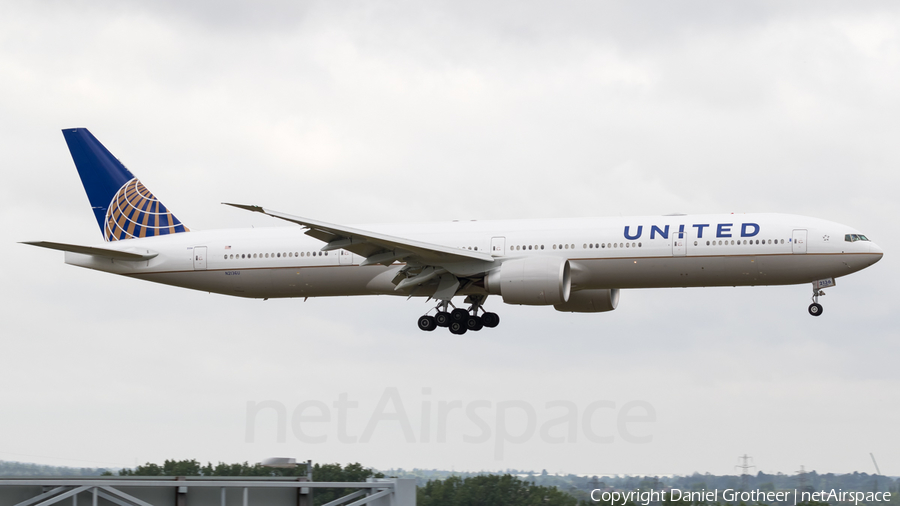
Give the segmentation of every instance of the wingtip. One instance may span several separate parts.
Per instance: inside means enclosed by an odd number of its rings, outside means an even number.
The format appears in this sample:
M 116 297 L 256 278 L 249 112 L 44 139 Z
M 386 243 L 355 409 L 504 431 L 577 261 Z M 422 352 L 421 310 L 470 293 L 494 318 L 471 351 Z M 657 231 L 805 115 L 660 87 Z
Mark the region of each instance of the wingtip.
M 222 204 L 246 210 L 253 212 L 258 212 L 263 213 L 266 211 L 261 206 L 232 203 L 222 202 Z

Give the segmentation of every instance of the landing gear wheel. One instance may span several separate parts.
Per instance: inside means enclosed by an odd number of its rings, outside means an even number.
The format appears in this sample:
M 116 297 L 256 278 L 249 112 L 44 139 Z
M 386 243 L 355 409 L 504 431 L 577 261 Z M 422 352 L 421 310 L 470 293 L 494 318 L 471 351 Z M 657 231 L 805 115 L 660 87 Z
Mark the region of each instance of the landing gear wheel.
M 450 314 L 451 322 L 459 322 L 465 324 L 466 320 L 469 316 L 469 312 L 467 310 L 460 308 L 455 308 Z
M 451 314 L 445 311 L 441 311 L 436 314 L 434 318 L 437 326 L 442 327 L 449 327 L 451 320 Z
M 452 334 L 459 335 L 465 334 L 468 330 L 466 326 L 461 322 L 455 321 L 449 324 L 449 329 Z
M 500 320 L 499 316 L 495 313 L 491 312 L 486 312 L 481 316 L 483 326 L 491 328 L 498 327 Z
M 810 315 L 815 316 L 819 316 L 821 315 L 823 311 L 823 306 L 818 303 L 814 303 L 809 306 L 808 310 Z
M 428 315 L 422 315 L 418 320 L 418 326 L 420 330 L 427 331 L 433 331 L 437 327 L 436 318 Z
M 481 317 L 475 316 L 470 316 L 466 321 L 466 325 L 468 330 L 474 331 L 478 331 L 482 329 L 484 325 Z

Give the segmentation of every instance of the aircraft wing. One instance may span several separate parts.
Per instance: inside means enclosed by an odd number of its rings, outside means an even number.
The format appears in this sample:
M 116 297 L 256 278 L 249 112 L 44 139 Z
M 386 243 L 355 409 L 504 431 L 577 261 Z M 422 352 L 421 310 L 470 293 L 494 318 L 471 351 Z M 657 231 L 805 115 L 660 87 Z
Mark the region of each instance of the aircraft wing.
M 132 261 L 139 261 L 152 259 L 158 255 L 158 253 L 151 253 L 143 254 L 96 247 L 84 246 L 61 243 L 42 241 L 35 241 L 31 242 L 21 242 L 24 244 L 51 249 L 88 255 Z
M 295 223 L 308 228 L 306 234 L 328 243 L 321 250 L 345 249 L 366 258 L 362 265 L 380 264 L 389 265 L 396 260 L 408 259 L 425 265 L 440 266 L 454 263 L 478 261 L 491 263 L 495 260 L 490 254 L 397 237 L 290 215 L 265 209 L 260 206 L 226 203 L 227 205 L 250 211 L 262 213 L 272 217 Z

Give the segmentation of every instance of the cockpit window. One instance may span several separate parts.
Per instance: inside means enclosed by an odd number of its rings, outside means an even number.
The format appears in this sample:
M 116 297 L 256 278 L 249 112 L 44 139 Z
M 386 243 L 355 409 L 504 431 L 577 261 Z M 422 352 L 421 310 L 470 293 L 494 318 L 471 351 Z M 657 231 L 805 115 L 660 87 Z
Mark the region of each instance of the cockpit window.
M 865 241 L 869 241 L 869 240 L 865 235 L 859 234 L 846 234 L 845 237 L 845 241 L 848 242 Z

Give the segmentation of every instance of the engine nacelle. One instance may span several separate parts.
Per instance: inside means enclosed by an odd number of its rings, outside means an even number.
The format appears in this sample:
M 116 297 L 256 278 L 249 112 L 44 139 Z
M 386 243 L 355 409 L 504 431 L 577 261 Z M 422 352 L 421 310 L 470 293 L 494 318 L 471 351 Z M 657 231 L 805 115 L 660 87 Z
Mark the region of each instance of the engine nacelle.
M 611 311 L 617 308 L 619 298 L 619 289 L 590 289 L 573 292 L 566 303 L 556 304 L 553 306 L 557 311 L 566 312 L 589 313 Z
M 485 287 L 489 293 L 502 295 L 504 303 L 526 305 L 549 305 L 562 304 L 569 300 L 571 285 L 570 266 L 568 260 L 556 257 L 542 256 L 536 256 L 506 261 L 497 269 L 488 273 L 485 279 Z

